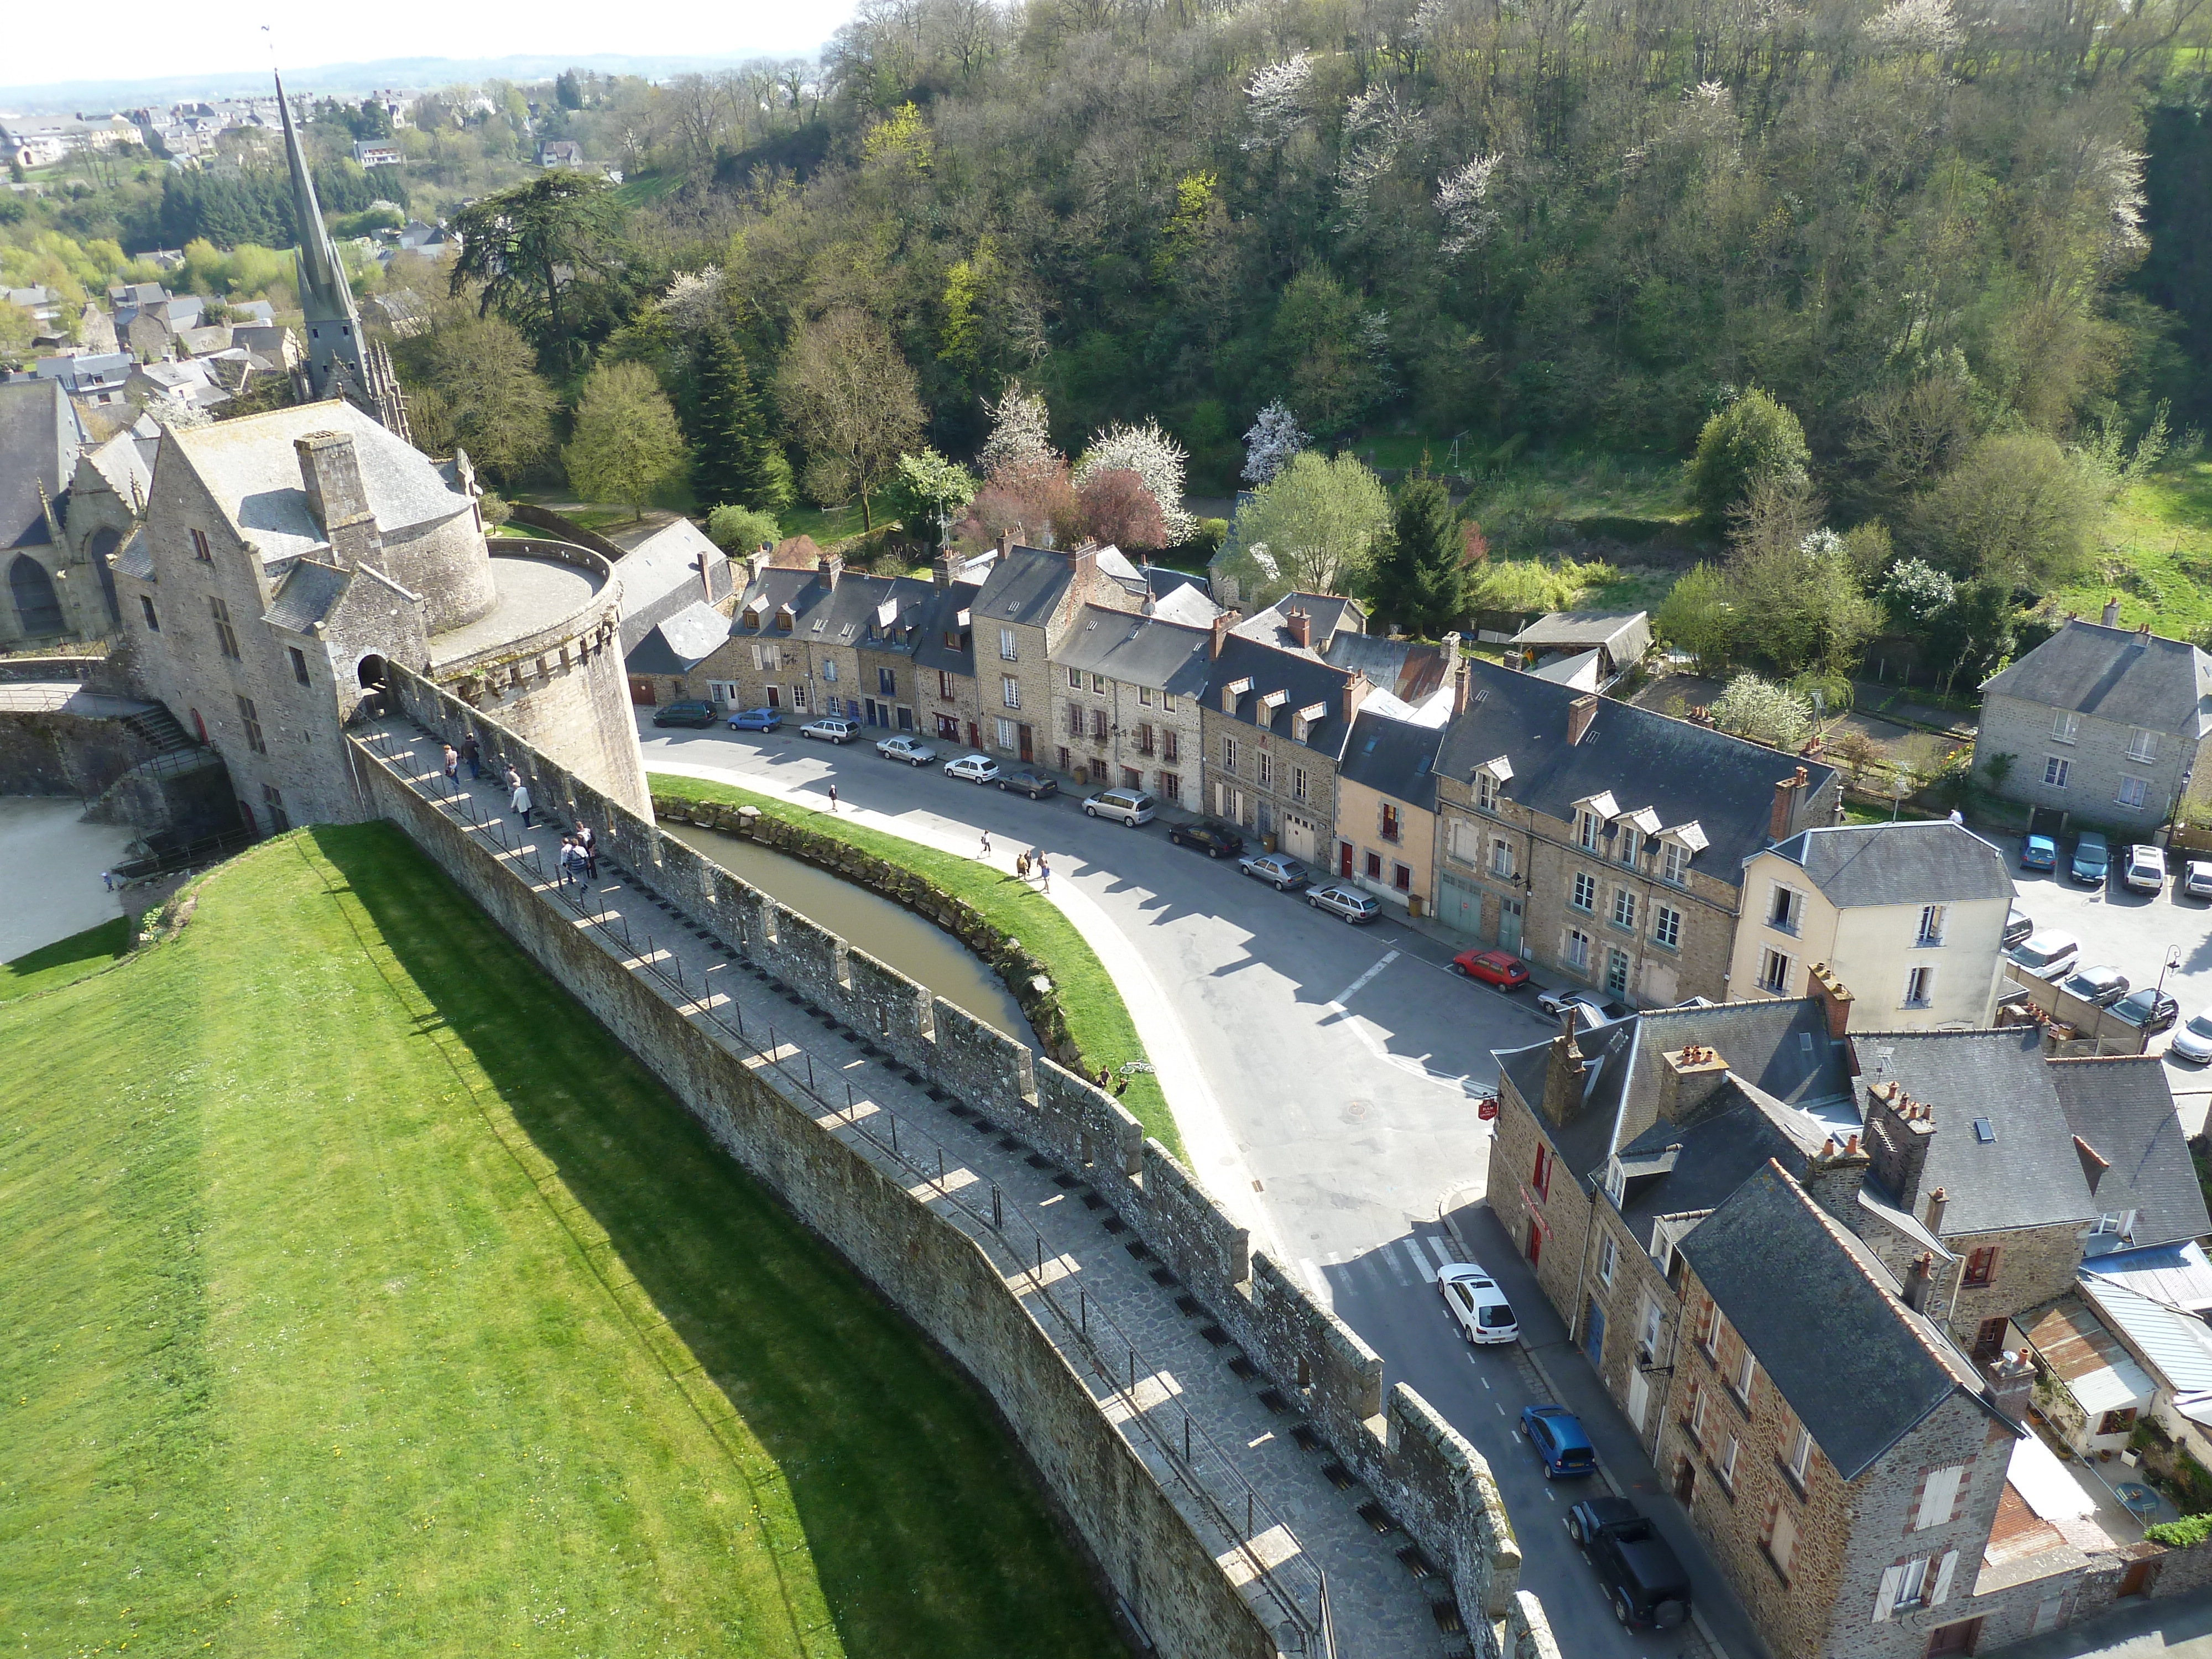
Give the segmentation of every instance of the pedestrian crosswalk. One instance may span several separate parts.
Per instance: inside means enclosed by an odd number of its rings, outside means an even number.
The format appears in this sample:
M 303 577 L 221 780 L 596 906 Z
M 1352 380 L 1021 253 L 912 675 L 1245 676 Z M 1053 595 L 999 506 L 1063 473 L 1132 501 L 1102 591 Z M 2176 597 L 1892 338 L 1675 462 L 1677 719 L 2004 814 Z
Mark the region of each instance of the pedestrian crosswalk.
M 1435 1284 L 1442 1268 L 1455 1264 L 1461 1258 L 1451 1242 L 1440 1234 L 1422 1231 L 1355 1254 L 1348 1261 L 1338 1252 L 1329 1252 L 1317 1262 L 1314 1258 L 1301 1259 L 1299 1266 L 1308 1284 L 1324 1304 L 1333 1306 L 1337 1286 L 1362 1283 L 1370 1287 L 1387 1282 L 1410 1288 L 1418 1284 Z

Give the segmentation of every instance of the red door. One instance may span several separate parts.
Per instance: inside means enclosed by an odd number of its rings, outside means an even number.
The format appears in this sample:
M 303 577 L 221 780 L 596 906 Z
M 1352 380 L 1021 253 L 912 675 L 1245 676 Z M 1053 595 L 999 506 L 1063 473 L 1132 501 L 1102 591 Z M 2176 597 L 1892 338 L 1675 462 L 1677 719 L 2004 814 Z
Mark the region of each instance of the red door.
M 779 688 L 770 684 L 765 689 L 768 708 L 777 708 L 781 707 L 781 698 Z
M 1533 1217 L 1528 1223 L 1526 1246 L 1526 1255 L 1532 1266 L 1539 1262 L 1543 1239 L 1540 1224 Z
M 1348 878 L 1353 876 L 1353 849 L 1350 843 L 1340 842 L 1339 845 L 1339 873 L 1341 878 Z

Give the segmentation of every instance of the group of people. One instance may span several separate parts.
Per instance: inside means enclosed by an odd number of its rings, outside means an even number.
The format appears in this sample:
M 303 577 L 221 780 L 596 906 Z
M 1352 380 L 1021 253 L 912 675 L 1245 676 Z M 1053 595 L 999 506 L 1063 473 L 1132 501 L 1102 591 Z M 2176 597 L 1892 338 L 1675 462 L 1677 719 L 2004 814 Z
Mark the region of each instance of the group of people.
M 563 836 L 557 860 L 559 884 L 565 888 L 572 884 L 580 887 L 584 881 L 597 878 L 596 836 L 588 825 L 580 825 L 574 833 Z
M 597 878 L 596 837 L 588 825 L 580 825 L 574 834 L 563 836 L 558 861 L 560 885 Z M 459 766 L 467 765 L 472 781 L 481 779 L 483 761 L 479 744 L 473 732 L 465 734 L 458 746 L 449 743 L 443 747 L 443 771 L 450 787 L 457 788 Z M 532 817 L 537 810 L 526 781 L 511 763 L 505 768 L 505 786 L 509 791 L 510 810 L 519 817 L 523 829 L 532 828 Z
M 1025 881 L 1034 870 L 1040 880 L 1041 890 L 1048 894 L 1050 890 L 1050 871 L 1048 857 L 1041 848 L 1034 848 L 1028 852 L 1018 854 L 1016 861 L 1016 873 Z M 988 860 L 991 851 L 988 834 L 987 830 L 983 836 L 981 856 Z

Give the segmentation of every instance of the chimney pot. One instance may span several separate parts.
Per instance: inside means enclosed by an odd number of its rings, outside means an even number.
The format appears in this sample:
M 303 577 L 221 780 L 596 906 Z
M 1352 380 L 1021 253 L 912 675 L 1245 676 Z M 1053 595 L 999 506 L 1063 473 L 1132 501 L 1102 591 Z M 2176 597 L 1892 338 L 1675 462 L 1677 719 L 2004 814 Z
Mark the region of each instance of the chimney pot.
M 1940 1233 L 1941 1225 L 1948 1206 L 1948 1191 L 1943 1186 L 1938 1186 L 1930 1194 L 1925 1212 L 1924 1224 L 1930 1233 Z
M 1805 769 L 1799 768 L 1794 776 L 1778 781 L 1776 786 L 1771 817 L 1769 840 L 1778 843 L 1788 838 L 1795 814 L 1796 793 L 1806 787 L 1807 775 Z
M 817 575 L 825 586 L 834 589 L 842 573 L 843 561 L 841 556 L 834 554 L 823 554 L 817 560 Z
M 2138 629 L 2135 644 L 2137 648 L 2146 648 L 2151 637 L 2150 625 L 2147 621 Z
M 2117 598 L 2107 599 L 2103 608 L 2101 622 L 2105 627 L 2117 627 L 2119 622 L 2120 603 Z
M 1601 699 L 1595 695 L 1587 695 L 1575 700 L 1570 706 L 1568 740 L 1571 746 L 1578 745 L 1594 721 Z
M 940 553 L 932 562 L 933 586 L 940 590 L 947 589 L 951 586 L 955 556 L 947 551 Z

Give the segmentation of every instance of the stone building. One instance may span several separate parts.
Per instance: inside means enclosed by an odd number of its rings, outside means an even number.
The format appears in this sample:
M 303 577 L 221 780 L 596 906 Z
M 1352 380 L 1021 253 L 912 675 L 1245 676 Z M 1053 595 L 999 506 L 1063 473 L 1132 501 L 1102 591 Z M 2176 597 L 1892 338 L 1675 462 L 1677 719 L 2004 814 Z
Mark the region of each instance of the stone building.
M 978 708 L 978 749 L 1005 757 L 1049 766 L 1058 756 L 1050 738 L 1056 683 L 1065 678 L 1054 666 L 1062 644 L 1075 634 L 1086 608 L 1140 616 L 1146 596 L 1141 580 L 1133 587 L 1115 574 L 1129 568 L 1117 551 L 1090 548 L 1064 552 L 1003 544 L 970 607 L 967 633 L 972 647 Z
M 1171 805 L 1196 805 L 1202 752 L 1201 707 L 1212 664 L 1212 630 L 1161 620 L 1155 616 L 1086 605 L 1060 641 L 1052 662 L 1058 673 L 1050 695 L 1054 767 L 1084 784 L 1144 789 Z
M 2075 827 L 2107 827 L 2124 839 L 2138 838 L 2166 820 L 2185 793 L 2198 800 L 2212 791 L 2212 773 L 2198 764 L 2212 727 L 2212 657 L 2189 643 L 2118 628 L 2117 602 L 2106 606 L 2102 624 L 2069 619 L 2057 632 L 1986 681 L 1974 752 L 1976 778 L 2000 797 L 2063 815 Z
M 1668 1006 L 1694 995 L 1728 1001 L 1747 858 L 1764 848 L 1834 819 L 1841 799 L 1838 774 L 1707 728 L 1478 661 L 1468 665 L 1471 684 L 1464 709 L 1452 718 L 1437 763 L 1437 915 L 1448 927 L 1638 1006 Z
M 734 708 L 772 707 L 803 720 L 830 714 L 878 726 L 895 725 L 898 702 L 901 665 L 910 662 L 919 611 L 933 590 L 918 580 L 846 572 L 838 555 L 821 555 L 811 570 L 758 564 L 737 600 L 726 644 L 696 666 L 687 681 L 686 696 L 708 697 Z
M 1375 688 L 1358 673 L 1333 667 L 1310 650 L 1288 650 L 1231 630 L 1226 615 L 1214 621 L 1215 652 L 1201 713 L 1205 810 L 1313 866 L 1328 862 L 1336 816 L 1337 768 L 1360 705 Z M 1297 629 L 1311 626 L 1304 612 L 1291 615 Z
M 1966 1029 L 1990 1024 L 2003 978 L 2003 935 L 2015 890 L 2004 853 L 1960 824 L 1939 821 L 1812 827 L 1746 860 L 1742 885 L 1746 913 L 1739 922 L 1729 982 L 1735 997 L 1795 996 L 1809 989 L 1808 975 L 1819 963 L 1853 991 L 1853 1019 L 1886 1029 Z
M 981 746 L 981 698 L 975 665 L 974 610 L 982 587 L 980 580 L 957 579 L 951 561 L 940 558 L 934 569 L 933 590 L 918 611 L 913 659 L 918 717 L 925 732 L 944 744 L 975 750 Z
M 8 580 L 7 603 L 0 606 L 0 645 L 9 648 L 112 637 L 120 627 L 110 559 L 133 530 L 150 476 L 151 437 L 129 428 L 98 446 L 86 442 L 78 414 L 61 383 L 32 379 L 0 386 L 0 560 Z

